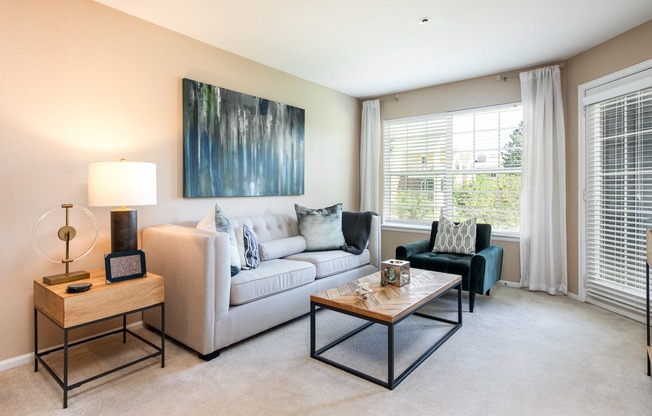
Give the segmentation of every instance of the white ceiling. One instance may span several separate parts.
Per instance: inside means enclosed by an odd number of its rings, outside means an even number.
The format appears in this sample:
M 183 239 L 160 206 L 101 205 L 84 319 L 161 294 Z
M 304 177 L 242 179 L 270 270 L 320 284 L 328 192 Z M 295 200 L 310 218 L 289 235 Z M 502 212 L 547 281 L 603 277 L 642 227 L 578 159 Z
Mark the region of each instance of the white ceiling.
M 652 19 L 652 0 L 288 0 L 95 0 L 101 3 L 230 52 L 358 98 L 372 97 L 564 60 Z M 431 23 L 424 25 L 418 24 L 422 17 L 430 17 Z

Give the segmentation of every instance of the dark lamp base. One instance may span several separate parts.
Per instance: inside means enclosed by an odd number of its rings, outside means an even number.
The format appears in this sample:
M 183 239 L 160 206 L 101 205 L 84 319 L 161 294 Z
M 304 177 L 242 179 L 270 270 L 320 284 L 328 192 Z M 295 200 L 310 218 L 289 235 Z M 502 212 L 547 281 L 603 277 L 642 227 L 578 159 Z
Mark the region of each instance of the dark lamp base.
M 132 209 L 125 210 L 111 210 L 111 253 L 137 250 L 138 246 L 137 235 L 137 211 Z

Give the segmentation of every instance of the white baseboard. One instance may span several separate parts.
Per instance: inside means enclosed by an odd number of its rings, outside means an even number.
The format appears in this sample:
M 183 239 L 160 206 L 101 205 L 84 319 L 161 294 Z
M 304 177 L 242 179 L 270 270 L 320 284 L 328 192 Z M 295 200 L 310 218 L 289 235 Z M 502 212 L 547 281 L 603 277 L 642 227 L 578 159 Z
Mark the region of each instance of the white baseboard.
M 34 353 L 29 353 L 20 356 L 1 361 L 0 362 L 0 372 L 23 365 L 29 363 L 33 363 L 34 357 Z
M 579 295 L 571 293 L 572 292 L 567 292 L 566 296 L 574 300 L 582 302 L 582 300 L 580 299 Z
M 10 358 L 6 360 L 0 361 L 0 372 L 26 364 L 33 363 L 34 357 L 34 353 L 32 352 L 16 357 Z M 127 325 L 127 328 L 132 328 L 138 326 L 142 326 L 143 322 L 139 321 Z M 105 333 L 112 332 L 121 328 L 121 326 L 104 332 Z M 64 344 L 59 344 L 50 348 L 55 348 L 62 347 Z M 100 334 L 88 336 L 87 338 L 91 338 Z

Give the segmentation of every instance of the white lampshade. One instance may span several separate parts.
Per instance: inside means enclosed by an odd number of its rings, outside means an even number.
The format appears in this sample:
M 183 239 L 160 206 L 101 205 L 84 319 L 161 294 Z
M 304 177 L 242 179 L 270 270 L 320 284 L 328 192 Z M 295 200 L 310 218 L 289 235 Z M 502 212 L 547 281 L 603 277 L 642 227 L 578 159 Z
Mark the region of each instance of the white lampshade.
M 157 203 L 156 180 L 156 167 L 155 163 L 119 161 L 121 162 L 92 162 L 88 164 L 88 206 L 130 206 L 153 205 Z

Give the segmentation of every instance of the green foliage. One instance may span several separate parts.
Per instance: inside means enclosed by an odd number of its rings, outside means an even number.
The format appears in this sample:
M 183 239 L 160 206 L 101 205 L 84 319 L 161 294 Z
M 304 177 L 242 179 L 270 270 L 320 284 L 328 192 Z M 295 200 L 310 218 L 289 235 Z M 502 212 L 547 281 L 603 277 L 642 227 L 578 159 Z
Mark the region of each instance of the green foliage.
M 433 207 L 433 198 L 431 193 L 426 193 L 419 191 L 414 191 L 405 190 L 397 192 L 397 201 L 392 204 L 395 212 L 392 213 L 392 218 L 398 218 L 417 221 L 431 221 L 436 218 Z
M 473 216 L 477 217 L 479 222 L 492 224 L 493 228 L 507 230 L 518 230 L 520 225 L 520 193 L 521 177 L 519 173 L 488 174 L 476 174 L 473 179 L 462 183 L 455 182 L 453 187 L 454 215 L 454 220 L 462 220 Z M 521 167 L 523 144 L 523 122 L 510 135 L 510 140 L 501 151 L 501 155 L 503 167 L 508 168 Z
M 518 128 L 513 131 L 510 135 L 510 141 L 501 152 L 502 164 L 504 168 L 518 167 L 522 167 L 523 135 L 523 122 L 521 121 Z
M 476 215 L 478 222 L 492 224 L 493 228 L 507 230 L 519 230 L 519 212 L 520 174 L 513 173 L 499 174 L 477 174 L 472 180 L 465 183 L 455 184 L 453 189 L 454 211 L 454 220 L 465 220 Z

